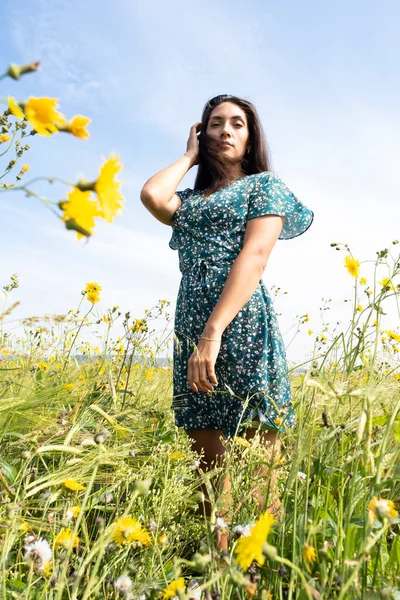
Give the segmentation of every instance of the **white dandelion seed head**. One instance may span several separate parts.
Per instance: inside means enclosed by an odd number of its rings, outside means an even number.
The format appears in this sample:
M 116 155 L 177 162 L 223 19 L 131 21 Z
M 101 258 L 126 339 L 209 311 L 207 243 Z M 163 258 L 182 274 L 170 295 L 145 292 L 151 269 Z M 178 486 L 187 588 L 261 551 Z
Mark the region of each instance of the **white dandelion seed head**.
M 127 575 L 123 575 L 119 577 L 114 581 L 114 587 L 116 591 L 116 592 L 120 593 L 124 595 L 127 595 L 132 586 L 132 580 Z
M 34 568 L 38 570 L 43 570 L 45 566 L 48 562 L 52 560 L 52 552 L 48 542 L 45 539 L 41 538 L 34 542 L 25 546 L 26 551 L 24 559 L 30 567 L 32 563 Z
M 233 534 L 246 537 L 250 535 L 251 530 L 253 526 L 253 524 L 249 524 L 245 525 L 239 525 L 235 526 L 232 530 Z

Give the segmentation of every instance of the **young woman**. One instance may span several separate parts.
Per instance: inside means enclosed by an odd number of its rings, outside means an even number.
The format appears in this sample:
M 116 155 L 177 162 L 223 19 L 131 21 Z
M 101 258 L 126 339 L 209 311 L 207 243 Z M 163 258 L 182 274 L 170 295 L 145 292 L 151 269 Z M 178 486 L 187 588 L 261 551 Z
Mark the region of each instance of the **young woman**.
M 302 203 L 270 168 L 267 146 L 258 114 L 252 103 L 236 96 L 222 95 L 211 99 L 204 108 L 201 121 L 191 127 L 186 151 L 182 157 L 150 178 L 141 190 L 141 200 L 154 217 L 163 223 L 172 226 L 172 235 L 169 246 L 178 251 L 181 280 L 177 299 L 174 328 L 173 407 L 176 425 L 185 429 L 191 439 L 194 450 L 204 453 L 205 468 L 209 469 L 217 459 L 221 459 L 229 446 L 229 439 L 246 431 L 246 437 L 254 437 L 256 421 L 264 426 L 263 436 L 266 443 L 276 443 L 278 431 L 295 422 L 291 398 L 285 349 L 271 298 L 261 278 L 277 239 L 289 239 L 304 233 L 311 225 L 315 213 Z M 193 189 L 176 190 L 187 171 L 197 164 L 198 168 Z M 228 477 L 223 484 L 225 489 L 230 489 Z

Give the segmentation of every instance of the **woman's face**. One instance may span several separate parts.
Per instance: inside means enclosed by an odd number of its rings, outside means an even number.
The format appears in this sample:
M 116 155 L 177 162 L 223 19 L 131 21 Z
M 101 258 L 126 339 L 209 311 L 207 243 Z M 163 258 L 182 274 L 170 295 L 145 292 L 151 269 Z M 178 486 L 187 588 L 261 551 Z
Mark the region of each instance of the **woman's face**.
M 229 156 L 230 160 L 236 161 L 241 161 L 246 151 L 247 146 L 249 139 L 249 134 L 247 120 L 245 112 L 237 105 L 231 102 L 227 101 L 214 108 L 211 113 L 207 126 L 206 133 L 210 138 L 217 142 L 221 155 Z M 222 143 L 227 141 L 230 145 Z

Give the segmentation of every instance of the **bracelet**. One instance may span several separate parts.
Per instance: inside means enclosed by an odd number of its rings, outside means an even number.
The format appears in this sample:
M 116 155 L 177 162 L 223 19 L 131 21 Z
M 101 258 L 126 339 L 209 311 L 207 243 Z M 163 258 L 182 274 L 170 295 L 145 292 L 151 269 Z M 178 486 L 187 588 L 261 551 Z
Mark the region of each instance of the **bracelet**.
M 221 340 L 217 340 L 209 338 L 202 336 L 200 336 L 200 339 L 205 339 L 209 341 L 214 341 L 221 342 Z

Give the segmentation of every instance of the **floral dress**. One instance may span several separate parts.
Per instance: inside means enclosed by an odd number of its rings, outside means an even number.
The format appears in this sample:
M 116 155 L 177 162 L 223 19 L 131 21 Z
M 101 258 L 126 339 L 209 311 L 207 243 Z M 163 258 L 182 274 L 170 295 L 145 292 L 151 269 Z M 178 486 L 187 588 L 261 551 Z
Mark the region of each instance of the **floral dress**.
M 272 300 L 264 282 L 260 280 L 253 294 L 222 334 L 219 354 L 215 364 L 215 372 L 218 384 L 213 390 L 192 392 L 187 378 L 189 358 L 194 351 L 208 319 L 221 294 L 232 264 L 242 248 L 247 221 L 263 215 L 272 214 L 286 217 L 279 239 L 284 240 L 294 238 L 305 232 L 313 222 L 314 213 L 299 200 L 274 172 L 266 171 L 239 178 L 206 198 L 203 190 L 187 188 L 176 192 L 181 198 L 181 205 L 174 214 L 169 248 L 178 250 L 181 278 L 176 305 L 173 342 L 173 393 L 172 406 L 176 425 L 188 431 L 192 429 L 221 429 L 226 437 L 234 437 L 242 432 L 246 423 L 257 417 L 268 428 L 274 430 L 295 424 L 285 349 Z

